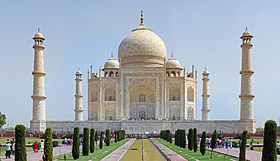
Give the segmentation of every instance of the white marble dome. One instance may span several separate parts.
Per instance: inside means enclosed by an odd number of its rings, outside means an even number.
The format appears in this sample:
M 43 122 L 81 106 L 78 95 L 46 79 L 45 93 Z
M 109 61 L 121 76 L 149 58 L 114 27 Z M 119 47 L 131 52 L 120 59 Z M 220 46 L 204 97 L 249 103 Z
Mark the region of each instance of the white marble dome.
M 34 38 L 33 39 L 37 38 L 42 39 L 44 39 L 44 37 L 42 33 L 38 32 L 34 35 Z
M 170 57 L 166 63 L 166 68 L 181 68 L 181 66 L 179 62 L 176 58 L 172 57 L 171 58 Z
M 112 57 L 113 58 L 110 58 L 106 61 L 104 65 L 104 69 L 116 69 L 117 68 L 118 70 L 119 66 L 119 63 L 116 59 Z
M 154 33 L 142 23 L 123 39 L 119 47 L 118 52 L 118 57 L 120 61 L 121 65 L 121 68 L 146 67 L 164 67 L 164 63 L 166 59 L 166 48 L 164 43 L 159 36 L 158 36 Z

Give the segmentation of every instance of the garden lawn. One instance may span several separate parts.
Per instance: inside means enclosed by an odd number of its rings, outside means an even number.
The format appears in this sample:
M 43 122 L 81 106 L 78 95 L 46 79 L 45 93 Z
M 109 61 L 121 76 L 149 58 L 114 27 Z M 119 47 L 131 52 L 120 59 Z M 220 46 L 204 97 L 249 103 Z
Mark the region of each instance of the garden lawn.
M 94 161 L 103 159 L 104 157 L 108 155 L 115 150 L 127 142 L 130 139 L 125 139 L 116 143 L 113 141 L 112 140 L 110 146 L 105 146 L 107 145 L 103 144 L 103 149 L 99 149 L 99 145 L 97 149 L 95 149 L 94 153 L 89 153 L 89 155 L 88 156 L 84 156 L 82 155 L 82 151 L 80 151 L 80 155 L 79 159 L 76 160 L 79 161 L 83 161 L 94 160 Z M 70 154 L 66 154 L 67 161 L 68 160 L 74 160 L 72 156 L 72 153 L 68 153 Z M 57 160 L 64 160 L 64 155 L 56 157 Z
M 33 144 L 34 144 L 35 141 L 39 142 L 38 143 L 42 142 L 40 141 L 45 139 L 36 139 L 26 138 L 26 144 L 30 143 Z M 1 150 L 0 156 L 4 156 L 5 154 L 5 147 L 1 147 L 0 146 Z M 0 138 L 0 144 L 5 144 L 8 138 Z M 62 141 L 65 139 L 53 139 L 53 141 L 58 141 L 59 144 L 62 144 Z M 26 151 L 28 152 L 29 151 L 33 151 L 33 148 L 31 147 L 26 147 Z M 9 138 L 10 142 L 12 139 L 13 138 Z
M 207 150 L 206 151 L 205 155 L 202 156 L 199 150 L 201 150 L 198 148 L 196 153 L 193 153 L 195 152 L 189 150 L 188 148 L 184 149 L 179 147 L 174 144 L 174 140 L 171 145 L 170 143 L 162 139 L 158 138 L 156 140 L 173 151 L 180 155 L 184 158 L 188 160 L 189 161 L 194 161 L 198 160 L 202 161 L 206 160 L 204 161 L 238 161 L 238 158 L 236 158 L 224 155 L 219 153 L 213 152 L 212 154 L 212 158 L 210 158 L 211 151 Z

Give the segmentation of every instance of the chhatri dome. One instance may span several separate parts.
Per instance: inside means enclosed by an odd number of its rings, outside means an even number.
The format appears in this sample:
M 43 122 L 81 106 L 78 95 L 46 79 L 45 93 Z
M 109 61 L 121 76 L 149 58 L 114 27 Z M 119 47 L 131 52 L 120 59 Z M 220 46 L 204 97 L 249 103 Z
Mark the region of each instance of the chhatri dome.
M 119 67 L 119 62 L 114 58 L 113 57 L 113 56 L 107 60 L 104 65 L 104 69 L 118 69 Z
M 172 56 L 172 57 L 168 59 L 168 61 L 166 62 L 166 66 L 167 70 L 169 68 L 177 69 L 181 69 L 181 66 L 179 62 L 176 58 L 173 57 L 173 53 Z
M 166 48 L 164 43 L 159 36 L 158 36 L 143 24 L 143 13 L 141 10 L 141 21 L 140 25 L 124 38 L 121 43 L 118 50 L 118 57 L 120 61 L 121 67 L 121 68 L 132 67 L 164 67 L 165 62 L 166 58 Z
M 39 28 L 38 27 L 38 32 L 34 35 L 33 39 L 43 39 L 44 40 L 45 39 L 42 33 L 41 33 Z

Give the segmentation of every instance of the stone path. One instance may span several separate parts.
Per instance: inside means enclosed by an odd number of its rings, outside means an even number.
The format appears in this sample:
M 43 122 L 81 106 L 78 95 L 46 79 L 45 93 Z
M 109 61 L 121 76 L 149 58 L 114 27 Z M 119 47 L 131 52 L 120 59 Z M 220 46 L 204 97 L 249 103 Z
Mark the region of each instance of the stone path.
M 101 161 L 119 161 L 129 148 L 135 141 L 137 139 L 133 138 L 135 139 L 131 139 L 128 141 L 123 145 L 117 149 L 115 150 L 111 153 L 102 159 Z
M 167 159 L 173 161 L 188 161 L 188 160 L 184 158 L 170 149 L 166 147 L 157 141 L 153 138 L 150 139 L 150 140 Z
M 228 151 L 226 148 L 217 148 L 213 150 L 216 152 L 221 153 L 232 156 L 237 157 L 239 157 L 239 148 L 234 148 L 230 149 L 229 147 Z M 246 159 L 252 161 L 261 161 L 262 153 L 262 152 L 255 151 L 251 150 L 246 150 Z M 277 161 L 280 161 L 280 155 L 277 155 Z M 209 150 L 211 150 L 210 148 Z
M 58 157 L 57 156 L 66 154 L 71 152 L 72 150 L 72 146 L 61 145 L 61 146 L 53 148 L 53 153 L 54 157 Z M 40 161 L 42 160 L 43 152 L 40 151 L 36 153 L 32 151 L 28 152 L 27 153 L 27 160 L 30 161 Z M 0 159 L 3 161 L 13 161 L 15 160 L 13 155 L 11 155 L 11 158 L 6 159 L 6 157 L 5 156 L 1 156 Z

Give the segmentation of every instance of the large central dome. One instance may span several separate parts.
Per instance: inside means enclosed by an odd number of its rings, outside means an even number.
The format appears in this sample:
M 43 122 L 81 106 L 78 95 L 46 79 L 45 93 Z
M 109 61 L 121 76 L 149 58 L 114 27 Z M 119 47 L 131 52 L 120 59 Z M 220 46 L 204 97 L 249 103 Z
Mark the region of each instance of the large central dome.
M 166 58 L 166 48 L 164 43 L 159 36 L 158 36 L 143 24 L 143 19 L 141 16 L 141 24 L 123 39 L 119 47 L 118 52 L 118 57 L 120 61 L 121 67 L 121 68 L 144 67 L 164 67 L 164 65 Z

